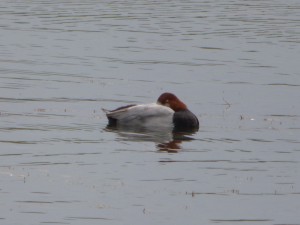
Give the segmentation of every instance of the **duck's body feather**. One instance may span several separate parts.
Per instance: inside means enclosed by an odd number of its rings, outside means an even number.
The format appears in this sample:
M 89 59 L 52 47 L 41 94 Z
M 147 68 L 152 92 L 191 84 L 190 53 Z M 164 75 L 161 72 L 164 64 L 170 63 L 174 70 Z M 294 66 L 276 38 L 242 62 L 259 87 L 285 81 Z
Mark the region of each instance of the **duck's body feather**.
M 110 111 L 103 109 L 106 114 L 108 118 L 110 123 L 114 125 L 119 125 L 142 126 L 172 126 L 173 116 L 174 112 L 171 108 L 161 105 L 154 103 L 149 103 L 151 104 L 146 104 L 132 105 L 121 107 L 115 110 Z

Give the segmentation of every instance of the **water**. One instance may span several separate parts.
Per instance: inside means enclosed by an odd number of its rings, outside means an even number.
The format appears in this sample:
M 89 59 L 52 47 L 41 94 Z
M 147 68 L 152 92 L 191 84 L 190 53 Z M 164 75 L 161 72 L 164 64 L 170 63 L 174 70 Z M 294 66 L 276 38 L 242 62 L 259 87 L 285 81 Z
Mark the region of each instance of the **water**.
M 300 95 L 299 52 L 300 32 L 299 1 L 178 1 L 44 1 L 2 1 L 0 9 L 0 77 L 0 223 L 6 224 L 211 224 L 299 224 L 300 196 L 300 138 L 300 107 L 298 99 Z M 157 97 L 164 91 L 173 92 L 186 103 L 199 118 L 201 126 L 199 132 L 182 134 L 109 129 L 101 108 L 111 109 L 127 104 L 156 101 Z

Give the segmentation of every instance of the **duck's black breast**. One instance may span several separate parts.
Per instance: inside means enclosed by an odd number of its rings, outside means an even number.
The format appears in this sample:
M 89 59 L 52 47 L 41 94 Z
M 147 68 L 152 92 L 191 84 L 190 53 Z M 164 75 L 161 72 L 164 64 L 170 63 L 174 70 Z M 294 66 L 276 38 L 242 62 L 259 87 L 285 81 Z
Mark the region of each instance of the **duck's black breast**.
M 182 110 L 174 113 L 173 118 L 173 122 L 176 130 L 198 130 L 199 128 L 199 122 L 197 118 L 192 112 L 187 109 L 186 110 Z

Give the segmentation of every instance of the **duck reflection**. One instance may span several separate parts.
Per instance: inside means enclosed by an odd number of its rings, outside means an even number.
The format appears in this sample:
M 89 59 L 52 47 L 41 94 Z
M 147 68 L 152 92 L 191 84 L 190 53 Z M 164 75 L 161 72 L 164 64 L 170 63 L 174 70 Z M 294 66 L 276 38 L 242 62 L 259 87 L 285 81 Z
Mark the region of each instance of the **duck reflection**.
M 154 142 L 158 152 L 164 152 L 177 153 L 182 149 L 181 144 L 184 142 L 188 142 L 194 140 L 193 136 L 199 129 L 189 130 L 181 130 L 170 128 L 161 128 L 163 127 L 155 128 L 135 127 L 125 126 L 107 125 L 104 130 L 108 132 L 112 132 L 116 133 L 120 137 L 125 140 L 137 142 Z
M 157 144 L 157 150 L 160 151 L 167 152 L 171 152 L 175 153 L 180 151 L 182 142 L 188 142 L 194 140 L 194 138 L 192 138 L 192 135 L 196 133 L 198 131 L 179 131 L 173 130 L 172 133 L 172 140 L 167 142 Z

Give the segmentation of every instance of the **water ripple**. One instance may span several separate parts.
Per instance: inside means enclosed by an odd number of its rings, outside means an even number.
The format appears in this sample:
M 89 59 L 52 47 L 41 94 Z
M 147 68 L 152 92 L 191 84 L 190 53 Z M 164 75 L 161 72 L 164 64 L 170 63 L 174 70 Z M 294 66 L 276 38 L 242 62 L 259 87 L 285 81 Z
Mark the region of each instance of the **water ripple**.
M 235 223 L 258 224 L 299 224 L 299 192 L 299 110 L 299 65 L 299 0 L 213 1 L 192 0 L 182 1 L 132 0 L 101 1 L 95 0 L 79 1 L 15 1 L 3 0 L 0 9 L 0 159 L 1 196 L 0 221 L 9 224 L 68 224 L 73 223 L 106 224 L 230 224 Z M 200 119 L 200 130 L 196 133 L 178 133 L 171 131 L 158 131 L 109 129 L 106 125 L 107 119 L 101 108 L 112 108 L 122 105 L 154 101 L 161 92 L 175 92 Z M 261 214 L 267 209 L 266 215 Z

